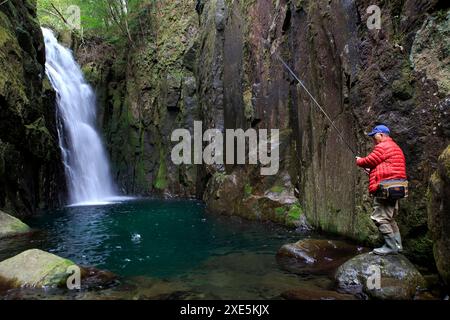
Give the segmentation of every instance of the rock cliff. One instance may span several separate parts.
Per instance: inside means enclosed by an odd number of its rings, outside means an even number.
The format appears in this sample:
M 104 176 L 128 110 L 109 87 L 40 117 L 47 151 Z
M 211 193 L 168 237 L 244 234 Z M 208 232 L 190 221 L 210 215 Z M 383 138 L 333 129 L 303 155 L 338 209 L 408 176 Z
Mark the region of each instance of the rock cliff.
M 0 164 L 0 208 L 19 216 L 24 216 L 34 213 L 38 210 L 62 204 L 64 199 L 65 182 L 58 143 L 56 124 L 55 94 L 45 74 L 45 47 L 40 27 L 36 15 L 36 6 L 35 1 L 23 0 L 3 2 L 0 6 Z

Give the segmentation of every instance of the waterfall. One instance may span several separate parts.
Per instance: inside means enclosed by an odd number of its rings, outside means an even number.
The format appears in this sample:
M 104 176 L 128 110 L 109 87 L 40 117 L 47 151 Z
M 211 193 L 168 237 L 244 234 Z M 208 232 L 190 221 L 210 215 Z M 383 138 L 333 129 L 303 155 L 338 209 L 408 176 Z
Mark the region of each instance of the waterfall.
M 70 201 L 73 205 L 105 204 L 117 199 L 105 148 L 96 129 L 96 98 L 92 88 L 85 80 L 81 70 L 75 60 L 71 51 L 59 44 L 52 31 L 48 29 L 42 28 L 46 49 L 46 73 L 57 94 L 57 109 L 59 144 L 61 149 L 67 181 Z

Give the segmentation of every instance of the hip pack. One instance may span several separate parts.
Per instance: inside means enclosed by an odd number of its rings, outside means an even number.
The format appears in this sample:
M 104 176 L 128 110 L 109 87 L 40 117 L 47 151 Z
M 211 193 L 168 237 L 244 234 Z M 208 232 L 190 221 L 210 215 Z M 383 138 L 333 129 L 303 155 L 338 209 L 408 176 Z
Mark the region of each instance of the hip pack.
M 377 193 L 377 197 L 384 199 L 395 200 L 408 197 L 408 181 L 405 179 L 400 179 L 398 180 L 385 180 L 380 183 L 379 188 Z

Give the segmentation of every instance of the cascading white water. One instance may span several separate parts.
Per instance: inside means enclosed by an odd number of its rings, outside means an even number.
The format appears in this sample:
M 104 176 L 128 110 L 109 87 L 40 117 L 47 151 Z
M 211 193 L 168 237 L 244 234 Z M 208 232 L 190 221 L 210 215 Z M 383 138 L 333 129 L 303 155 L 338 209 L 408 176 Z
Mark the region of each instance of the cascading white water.
M 46 72 L 57 94 L 58 113 L 59 127 L 58 125 L 59 142 L 64 163 L 70 200 L 72 204 L 80 205 L 103 204 L 117 199 L 110 173 L 108 158 L 101 139 L 95 128 L 96 118 L 96 101 L 94 92 L 84 79 L 82 72 L 75 60 L 71 51 L 59 44 L 56 38 L 51 30 L 43 28 L 46 50 Z

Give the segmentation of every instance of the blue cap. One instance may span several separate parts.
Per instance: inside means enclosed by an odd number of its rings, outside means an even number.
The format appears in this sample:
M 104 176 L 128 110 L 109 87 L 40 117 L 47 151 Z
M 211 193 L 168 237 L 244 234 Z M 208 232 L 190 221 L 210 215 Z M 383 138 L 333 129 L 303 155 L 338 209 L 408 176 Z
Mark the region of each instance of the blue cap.
M 387 126 L 383 125 L 378 125 L 373 129 L 371 133 L 368 134 L 368 136 L 372 137 L 379 133 L 387 134 L 388 135 L 390 134 L 390 130 Z

